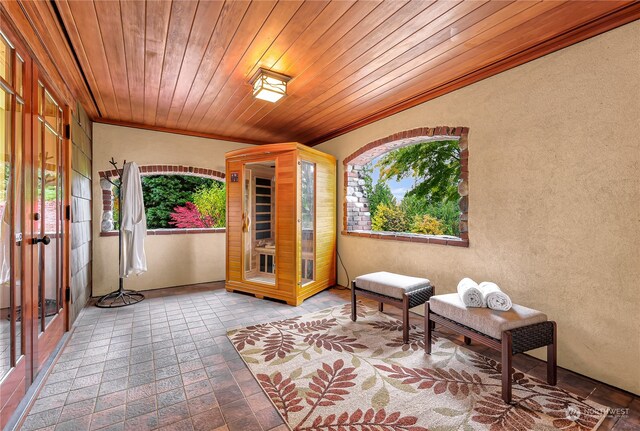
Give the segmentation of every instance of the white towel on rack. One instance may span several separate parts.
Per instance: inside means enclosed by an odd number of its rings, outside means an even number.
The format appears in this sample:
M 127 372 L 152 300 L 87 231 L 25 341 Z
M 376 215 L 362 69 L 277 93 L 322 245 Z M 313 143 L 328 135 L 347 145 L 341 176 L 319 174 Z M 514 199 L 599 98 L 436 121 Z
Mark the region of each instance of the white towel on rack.
M 127 277 L 132 274 L 138 275 L 147 271 L 146 257 L 144 247 L 144 241 L 147 232 L 145 211 L 140 173 L 139 169 L 136 163 L 130 162 L 124 165 L 121 179 L 120 202 L 122 216 L 120 222 L 120 228 L 122 235 L 122 257 L 120 263 L 120 277 Z
M 466 307 L 483 307 L 482 295 L 480 291 L 476 282 L 469 278 L 464 278 L 458 283 L 457 290 L 458 294 Z

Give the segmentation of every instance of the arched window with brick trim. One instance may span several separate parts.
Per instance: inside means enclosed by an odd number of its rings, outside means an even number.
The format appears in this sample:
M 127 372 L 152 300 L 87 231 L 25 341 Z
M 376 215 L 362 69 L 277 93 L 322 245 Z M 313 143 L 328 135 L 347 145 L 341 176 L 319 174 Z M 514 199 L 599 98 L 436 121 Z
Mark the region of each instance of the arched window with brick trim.
M 153 184 L 164 179 L 180 184 L 187 189 L 179 191 L 183 197 L 191 190 L 192 194 L 199 191 L 198 185 L 206 184 L 206 181 L 197 181 L 189 180 L 190 177 L 212 180 L 210 189 L 221 189 L 219 193 L 214 192 L 214 196 L 218 201 L 218 207 L 223 214 L 216 214 L 215 220 L 207 213 L 202 213 L 200 208 L 191 202 L 182 202 L 186 199 L 181 199 L 180 203 L 170 202 L 163 202 L 164 207 L 168 205 L 173 209 L 170 222 L 163 226 L 154 226 L 154 208 L 147 207 L 147 216 L 150 235 L 178 233 L 224 232 L 224 186 L 225 174 L 219 171 L 203 168 L 173 165 L 145 165 L 140 167 L 140 171 L 143 181 L 143 193 L 153 192 Z M 106 236 L 117 234 L 117 208 L 118 204 L 114 188 L 110 181 L 117 181 L 118 173 L 114 170 L 99 172 L 102 195 L 103 209 L 101 221 L 101 235 Z M 208 188 L 203 186 L 205 193 Z M 214 186 L 217 181 L 220 186 Z M 165 214 L 168 208 L 163 208 Z
M 469 196 L 468 145 L 468 127 L 436 127 L 434 128 L 419 128 L 398 133 L 368 143 L 343 160 L 344 174 L 343 235 L 347 235 L 425 243 L 468 247 L 469 242 L 468 219 Z M 457 141 L 456 161 L 459 165 L 459 178 L 455 178 L 457 189 L 459 198 L 455 209 L 460 211 L 454 235 L 430 234 L 377 230 L 376 221 L 371 211 L 367 187 L 367 181 L 372 164 L 382 156 L 404 147 L 429 143 L 448 142 Z M 429 148 L 437 147 L 430 144 Z

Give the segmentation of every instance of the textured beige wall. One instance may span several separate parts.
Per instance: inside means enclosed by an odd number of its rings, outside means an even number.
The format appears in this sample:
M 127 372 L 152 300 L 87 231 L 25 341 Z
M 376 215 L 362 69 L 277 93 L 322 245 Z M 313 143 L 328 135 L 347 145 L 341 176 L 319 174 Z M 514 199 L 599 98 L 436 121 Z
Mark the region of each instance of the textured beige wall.
M 230 142 L 94 123 L 93 134 L 93 177 L 98 179 L 98 172 L 111 169 L 109 162 L 112 156 L 121 164 L 123 159 L 134 161 L 140 165 L 166 164 L 191 166 L 212 169 L 222 172 L 225 170 L 224 153 L 248 145 Z M 225 279 L 225 233 L 220 233 L 203 234 L 148 236 L 145 242 L 148 272 L 125 280 L 125 288 L 144 290 L 220 280 Z M 102 209 L 101 199 L 95 199 L 93 203 L 93 257 L 93 296 L 102 295 L 116 289 L 118 285 L 118 237 L 99 237 Z M 94 196 L 102 196 L 99 181 L 94 181 L 93 188 Z
M 458 280 L 465 276 L 497 282 L 518 303 L 544 311 L 559 324 L 559 365 L 640 395 L 640 133 L 640 20 L 357 130 L 316 147 L 337 157 L 341 171 L 343 159 L 364 144 L 397 132 L 423 126 L 468 126 L 470 186 L 469 222 L 470 248 L 463 248 L 338 236 L 339 251 L 352 277 L 372 271 L 384 270 L 429 277 L 441 293 L 453 292 Z M 345 285 L 345 274 L 340 270 L 340 283 Z M 339 184 L 339 203 L 344 198 Z

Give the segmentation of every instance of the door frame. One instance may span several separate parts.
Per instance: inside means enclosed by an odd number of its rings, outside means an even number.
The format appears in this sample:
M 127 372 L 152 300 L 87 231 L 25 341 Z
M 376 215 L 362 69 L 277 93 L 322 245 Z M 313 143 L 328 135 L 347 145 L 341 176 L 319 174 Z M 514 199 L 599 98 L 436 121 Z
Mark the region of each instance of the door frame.
M 27 247 L 32 237 L 32 226 L 26 222 L 27 216 L 33 209 L 26 197 L 31 185 L 28 175 L 31 156 L 30 144 L 32 140 L 32 90 L 29 84 L 32 80 L 33 66 L 32 58 L 20 39 L 10 26 L 1 26 L 0 30 L 9 41 L 15 51 L 24 62 L 23 79 L 23 92 L 22 97 L 24 104 L 22 131 L 22 142 L 15 145 L 21 145 L 22 161 L 20 167 L 12 163 L 12 176 L 21 169 L 23 184 L 22 194 L 12 193 L 13 209 L 18 199 L 22 199 L 22 211 L 17 217 L 21 218 L 22 240 L 20 247 L 16 246 L 15 236 L 12 241 L 13 254 L 19 249 L 22 260 L 20 296 L 21 300 L 21 348 L 24 353 L 16 358 L 15 347 L 12 346 L 11 368 L 4 376 L 0 376 L 0 428 L 4 427 L 8 421 L 11 414 L 19 404 L 33 380 L 33 366 L 30 355 L 33 343 L 31 332 L 33 317 L 31 304 L 33 303 L 32 290 L 28 287 L 32 285 L 31 256 L 31 248 Z M 11 146 L 16 140 L 15 123 L 16 102 L 14 96 L 12 100 L 12 119 Z M 10 306 L 11 315 L 15 317 L 17 306 L 13 297 Z M 11 235 L 15 235 L 15 222 L 16 215 L 12 213 Z M 11 321 L 11 338 L 15 338 L 15 321 Z M 12 55 L 12 72 L 15 73 L 16 59 Z M 16 148 L 13 148 L 12 159 L 13 163 Z M 12 264 L 12 278 L 14 269 Z
M 13 240 L 14 250 L 19 249 L 22 258 L 21 285 L 21 343 L 23 354 L 17 358 L 12 354 L 11 367 L 4 376 L 0 376 L 0 429 L 4 428 L 45 362 L 54 350 L 64 333 L 69 330 L 69 296 L 66 292 L 69 287 L 70 277 L 70 207 L 71 185 L 71 150 L 70 129 L 71 110 L 66 100 L 60 97 L 47 73 L 43 72 L 34 55 L 0 7 L 0 30 L 9 41 L 15 51 L 24 62 L 23 79 L 23 95 L 24 105 L 22 131 L 22 166 L 13 165 L 14 173 L 21 168 L 23 184 L 22 194 L 13 193 L 13 207 L 18 199 L 22 199 L 22 214 L 16 216 L 21 218 L 22 242 L 19 248 Z M 63 242 L 61 254 L 60 266 L 62 287 L 62 312 L 54 319 L 60 322 L 44 337 L 39 333 L 37 271 L 37 247 L 33 247 L 33 240 L 39 233 L 34 231 L 33 223 L 35 210 L 34 203 L 36 165 L 34 161 L 37 156 L 35 137 L 35 128 L 39 126 L 38 121 L 37 93 L 33 91 L 38 86 L 38 81 L 42 82 L 59 105 L 62 110 L 61 174 L 63 175 L 61 223 L 63 232 L 61 238 Z M 15 121 L 12 126 L 11 143 L 15 142 Z M 12 301 L 10 308 L 11 314 L 15 315 L 17 305 Z M 15 112 L 15 96 L 12 100 L 12 112 Z M 15 233 L 15 222 L 12 222 L 11 234 Z M 12 337 L 15 333 L 15 325 L 11 325 Z M 15 62 L 13 69 L 15 74 Z

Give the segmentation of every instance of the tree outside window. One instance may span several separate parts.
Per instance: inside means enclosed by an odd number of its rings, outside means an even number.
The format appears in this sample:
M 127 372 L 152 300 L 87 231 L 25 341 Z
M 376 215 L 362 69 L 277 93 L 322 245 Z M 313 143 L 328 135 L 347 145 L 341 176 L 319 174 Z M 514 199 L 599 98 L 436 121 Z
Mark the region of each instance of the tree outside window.
M 148 175 L 142 177 L 142 188 L 148 229 L 214 228 L 226 226 L 226 195 L 224 183 L 212 179 L 188 175 Z M 113 206 L 115 229 L 119 229 L 118 212 L 119 202 L 116 196 Z
M 380 156 L 364 166 L 364 191 L 369 203 L 373 231 L 404 232 L 423 234 L 459 236 L 460 232 L 459 224 L 460 218 L 458 184 L 461 170 L 459 145 L 457 140 L 445 140 L 420 143 L 394 150 Z

